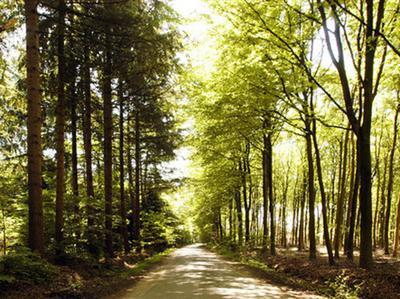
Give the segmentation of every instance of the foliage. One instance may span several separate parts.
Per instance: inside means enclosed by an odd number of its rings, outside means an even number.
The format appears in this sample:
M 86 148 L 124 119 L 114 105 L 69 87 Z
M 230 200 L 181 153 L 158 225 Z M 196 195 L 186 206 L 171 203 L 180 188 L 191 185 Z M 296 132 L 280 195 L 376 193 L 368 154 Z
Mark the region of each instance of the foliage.
M 27 249 L 20 248 L 16 251 L 2 257 L 0 261 L 2 278 L 2 282 L 9 283 L 13 282 L 16 280 L 20 282 L 36 284 L 42 284 L 50 282 L 57 277 L 57 268 L 37 255 L 32 253 Z

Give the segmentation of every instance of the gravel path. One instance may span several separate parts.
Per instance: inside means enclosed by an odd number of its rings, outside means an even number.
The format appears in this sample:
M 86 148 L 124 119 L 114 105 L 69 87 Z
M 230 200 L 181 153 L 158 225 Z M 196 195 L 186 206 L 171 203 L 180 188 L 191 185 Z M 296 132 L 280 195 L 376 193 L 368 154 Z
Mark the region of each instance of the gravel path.
M 217 255 L 205 249 L 198 245 L 192 245 L 177 250 L 168 257 L 162 265 L 150 272 L 142 279 L 130 288 L 112 297 L 114 299 L 190 299 L 194 298 L 203 299 L 232 298 L 230 299 L 275 298 L 323 298 L 318 296 L 307 293 L 292 290 L 288 288 L 274 285 L 260 279 L 256 278 L 249 272 L 238 267 L 237 263 L 224 260 Z

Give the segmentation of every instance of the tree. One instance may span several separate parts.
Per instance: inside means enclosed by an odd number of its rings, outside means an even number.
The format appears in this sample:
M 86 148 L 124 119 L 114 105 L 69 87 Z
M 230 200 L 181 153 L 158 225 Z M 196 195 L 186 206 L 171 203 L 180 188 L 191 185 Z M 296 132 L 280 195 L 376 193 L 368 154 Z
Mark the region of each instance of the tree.
M 38 31 L 39 33 L 38 15 L 37 11 L 38 1 L 34 0 L 25 0 L 25 6 L 26 28 L 26 58 L 27 80 L 27 96 L 28 106 L 27 110 L 28 148 L 28 189 L 29 211 L 29 246 L 32 250 L 42 254 L 44 251 L 44 238 L 43 215 L 42 192 L 42 146 L 41 129 L 42 125 L 41 102 L 41 97 L 39 43 Z
M 65 56 L 64 49 L 65 27 L 65 0 L 60 0 L 58 4 L 58 23 L 57 27 L 58 33 L 57 41 L 58 71 L 58 95 L 56 113 L 56 158 L 57 162 L 56 181 L 56 209 L 55 230 L 56 250 L 58 255 L 62 254 L 63 241 L 64 211 L 65 175 L 64 169 L 65 159 L 64 160 L 65 152 L 64 138 L 65 130 Z

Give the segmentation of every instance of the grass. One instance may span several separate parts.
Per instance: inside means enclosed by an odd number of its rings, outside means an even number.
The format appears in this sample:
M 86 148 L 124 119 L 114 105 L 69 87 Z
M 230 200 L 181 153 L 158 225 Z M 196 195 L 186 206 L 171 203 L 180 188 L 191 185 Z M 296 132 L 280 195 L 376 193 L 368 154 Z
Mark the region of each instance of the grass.
M 139 279 L 148 271 L 162 262 L 164 258 L 174 251 L 174 249 L 167 249 L 166 251 L 150 256 L 126 256 L 118 257 L 106 263 L 93 262 L 82 259 L 80 263 L 72 263 L 65 266 L 57 266 L 51 265 L 55 270 L 53 276 L 44 283 L 35 280 L 19 279 L 19 276 L 13 276 L 4 274 L 0 275 L 0 279 L 3 283 L 3 287 L 0 286 L 0 298 L 7 298 L 11 299 L 24 298 L 66 298 L 70 299 L 77 298 L 101 298 L 109 296 L 120 291 L 129 286 Z M 25 273 L 24 269 L 26 263 L 24 262 L 18 269 L 20 273 Z

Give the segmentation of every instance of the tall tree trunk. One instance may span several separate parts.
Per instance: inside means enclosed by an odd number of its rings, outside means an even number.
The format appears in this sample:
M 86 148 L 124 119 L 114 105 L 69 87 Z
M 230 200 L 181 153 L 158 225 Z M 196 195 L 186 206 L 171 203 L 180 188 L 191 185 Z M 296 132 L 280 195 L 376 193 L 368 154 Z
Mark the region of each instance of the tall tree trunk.
M 231 197 L 229 200 L 229 240 L 232 241 L 233 239 L 233 200 Z
M 39 40 L 39 32 L 37 8 L 38 4 L 38 0 L 25 0 L 26 34 L 26 59 L 27 79 L 26 83 L 27 89 L 27 140 L 28 146 L 27 150 L 28 162 L 28 192 L 29 214 L 28 243 L 31 250 L 43 254 L 44 250 L 44 234 L 43 213 L 42 190 L 42 140 L 41 136 L 42 118 L 41 104 L 42 100 L 41 90 L 40 73 Z
M 251 149 L 250 144 L 249 142 L 246 146 L 246 154 L 244 162 L 246 166 L 246 170 L 248 177 L 248 187 L 249 185 L 248 192 L 248 203 L 247 207 L 248 211 L 248 219 L 249 225 L 248 223 L 249 229 L 249 234 L 248 238 L 250 243 L 251 229 L 251 213 L 253 202 L 253 184 L 251 172 L 250 157 L 250 151 Z
M 134 182 L 133 176 L 132 161 L 132 132 L 130 131 L 131 125 L 132 115 L 130 111 L 128 111 L 127 140 L 127 167 L 128 175 L 129 207 L 129 232 L 130 232 L 129 236 L 131 241 L 135 240 L 134 239 L 133 233 L 134 225 L 134 214 L 133 212 L 135 208 Z
M 386 192 L 387 172 L 387 168 L 388 163 L 387 154 L 384 155 L 384 159 L 383 168 L 384 166 L 383 173 L 383 179 L 381 187 L 381 195 L 380 193 L 381 207 L 379 213 L 379 221 L 380 225 L 379 226 L 379 230 L 380 234 L 379 239 L 381 247 L 384 248 L 385 244 L 384 236 L 385 232 L 385 221 L 386 195 L 385 190 Z
M 84 61 L 83 66 L 84 101 L 83 130 L 84 148 L 86 181 L 86 185 L 87 207 L 86 205 L 87 221 L 88 249 L 92 254 L 96 254 L 94 225 L 95 221 L 94 202 L 95 198 L 94 197 L 93 174 L 92 165 L 92 123 L 91 116 L 92 112 L 91 93 L 90 57 L 89 42 L 89 33 L 85 31 Z
M 119 165 L 120 175 L 119 179 L 120 189 L 120 207 L 121 229 L 121 236 L 123 241 L 124 249 L 126 254 L 130 252 L 126 220 L 127 221 L 126 209 L 125 198 L 125 190 L 124 185 L 125 181 L 124 162 L 124 106 L 123 85 L 122 80 L 119 84 L 118 96 L 119 98 L 119 158 Z
M 262 159 L 263 181 L 263 215 L 263 238 L 262 245 L 264 255 L 267 251 L 268 235 L 268 172 L 267 141 L 267 137 L 264 133 L 263 138 L 263 144 Z
M 282 198 L 282 246 L 283 248 L 287 248 L 287 223 L 286 218 L 287 200 L 289 184 L 290 166 L 290 164 L 288 164 L 288 168 L 287 170 L 285 179 L 284 184 Z
M 267 165 L 267 175 L 268 181 L 267 179 L 268 193 L 269 202 L 270 222 L 270 253 L 272 256 L 276 255 L 275 232 L 275 220 L 274 209 L 275 204 L 273 188 L 274 188 L 273 183 L 273 159 L 272 138 L 271 133 L 269 133 L 266 139 Z
M 393 247 L 393 251 L 392 256 L 397 258 L 398 252 L 400 233 L 400 194 L 399 192 L 399 197 L 397 207 L 396 223 L 395 230 L 395 234 Z
M 56 255 L 59 255 L 63 253 L 63 238 L 64 216 L 64 204 L 65 182 L 65 171 L 64 167 L 65 157 L 65 146 L 64 142 L 65 138 L 65 68 L 64 38 L 65 38 L 65 0 L 59 0 L 58 7 L 57 43 L 58 69 L 58 97 L 56 111 L 56 125 L 55 129 L 56 147 L 56 186 L 55 231 L 56 251 Z
M 351 192 L 349 198 L 348 207 L 348 211 L 347 232 L 345 242 L 345 253 L 348 259 L 352 260 L 353 258 L 354 238 L 355 226 L 357 207 L 357 203 L 359 187 L 359 175 L 356 164 L 356 156 L 354 140 L 354 136 L 352 133 L 351 139 L 352 149 L 351 172 L 351 179 L 350 188 Z
M 329 225 L 327 215 L 327 208 L 325 188 L 323 179 L 321 161 L 320 152 L 317 141 L 316 130 L 316 121 L 313 116 L 313 128 L 312 133 L 314 148 L 316 159 L 317 173 L 320 190 L 321 196 L 322 207 L 323 229 L 325 244 L 327 249 L 329 264 L 334 265 L 335 264 L 333 255 L 331 242 L 329 232 Z M 311 102 L 311 109 L 313 112 L 313 106 Z
M 241 192 L 237 191 L 235 193 L 235 201 L 237 213 L 238 227 L 238 241 L 240 248 L 243 244 L 243 224 L 242 207 L 240 195 L 240 193 Z
M 79 199 L 78 176 L 78 166 L 77 143 L 77 109 L 76 111 L 77 105 L 77 97 L 75 85 L 76 83 L 76 66 L 73 66 L 74 70 L 71 70 L 75 73 L 72 76 L 70 92 L 71 125 L 71 143 L 72 149 L 71 156 L 72 179 L 71 177 L 72 192 L 74 199 L 74 206 L 75 220 L 79 222 Z
M 377 246 L 378 240 L 378 234 L 379 230 L 378 227 L 379 223 L 380 201 L 380 195 L 382 183 L 381 173 L 381 169 L 380 165 L 381 161 L 382 139 L 383 131 L 383 117 L 382 117 L 379 137 L 376 142 L 375 145 L 376 150 L 375 163 L 377 181 L 376 196 L 376 202 L 374 219 L 373 230 L 373 236 L 374 248 L 378 247 Z
M 396 109 L 394 121 L 394 125 L 393 141 L 390 153 L 389 161 L 388 174 L 387 200 L 386 208 L 385 223 L 384 237 L 384 241 L 385 247 L 384 245 L 385 254 L 389 254 L 389 238 L 390 222 L 391 206 L 393 186 L 394 174 L 394 159 L 396 148 L 398 129 L 398 118 L 400 110 L 400 105 L 398 105 Z
M 370 141 L 371 133 L 372 111 L 374 96 L 374 89 L 377 89 L 377 85 L 374 87 L 374 67 L 376 48 L 377 50 L 378 36 L 377 31 L 380 31 L 384 13 L 384 0 L 380 0 L 377 7 L 376 16 L 376 21 L 374 14 L 374 0 L 366 0 L 366 42 L 364 76 L 363 86 L 364 90 L 363 117 L 363 123 L 358 133 L 358 148 L 359 152 L 358 156 L 359 160 L 360 184 L 360 210 L 361 216 L 360 239 L 360 259 L 359 263 L 362 268 L 368 269 L 373 265 L 372 244 L 372 194 L 371 149 Z M 374 22 L 376 22 L 376 28 L 374 28 Z
M 344 143 L 343 148 L 343 159 L 342 172 L 341 177 L 340 192 L 337 203 L 336 210 L 336 217 L 335 236 L 334 240 L 335 258 L 339 258 L 342 239 L 344 211 L 344 203 L 347 179 L 347 163 L 348 149 L 349 131 L 346 131 Z
M 307 179 L 306 174 L 304 171 L 303 175 L 302 194 L 301 194 L 300 221 L 299 229 L 298 246 L 298 250 L 303 252 L 304 248 L 304 242 L 305 244 L 304 238 L 304 234 L 305 228 L 304 230 L 305 218 L 305 207 L 306 197 L 307 183 Z
M 239 165 L 239 169 L 241 173 L 242 183 L 243 200 L 244 204 L 245 216 L 245 243 L 248 244 L 250 235 L 249 229 L 250 230 L 249 208 L 249 206 L 247 194 L 247 182 L 246 175 L 247 177 L 246 170 L 246 166 L 245 159 L 243 159 L 243 163 L 242 165 L 242 161 L 240 158 Z
M 76 237 L 76 243 L 79 241 L 81 233 L 80 228 L 81 219 L 80 221 L 79 200 L 78 171 L 78 164 L 77 141 L 77 124 L 78 120 L 77 113 L 77 92 L 76 88 L 77 74 L 77 62 L 74 55 L 74 46 L 76 41 L 74 40 L 72 30 L 69 36 L 70 51 L 69 60 L 71 61 L 70 70 L 69 74 L 71 78 L 69 82 L 70 111 L 71 115 L 71 143 L 72 149 L 71 156 L 71 162 L 72 174 L 71 183 L 73 199 L 74 211 L 74 219 L 76 227 L 75 231 Z M 70 13 L 69 18 L 70 26 L 73 27 L 74 25 L 74 15 Z M 73 9 L 73 0 L 70 0 L 69 3 L 70 9 Z
M 359 171 L 360 170 L 356 169 L 354 184 L 352 192 L 351 203 L 349 208 L 350 210 L 350 215 L 349 230 L 347 238 L 347 249 L 346 253 L 347 257 L 349 260 L 353 260 L 354 252 L 354 243 L 355 227 L 357 215 L 357 202 L 359 191 L 360 179 L 359 175 Z
M 295 240 L 296 238 L 296 230 L 297 222 L 298 202 L 298 193 L 297 195 L 298 189 L 298 176 L 296 176 L 296 180 L 293 189 L 293 199 L 292 212 L 293 210 L 292 217 L 292 224 L 290 242 L 290 246 L 292 246 L 297 243 L 296 242 Z
M 113 133 L 112 110 L 112 91 L 111 87 L 112 73 L 112 63 L 111 42 L 111 33 L 109 28 L 107 26 L 105 41 L 105 53 L 103 87 L 104 131 L 104 180 L 105 220 L 105 249 L 107 257 L 113 257 L 112 223 L 112 150 L 112 137 Z M 106 1 L 105 9 L 109 9 L 109 5 Z
M 140 118 L 139 109 L 140 108 L 136 107 L 134 115 L 135 115 L 135 120 L 134 118 L 135 124 L 135 196 L 133 210 L 133 238 L 136 244 L 137 250 L 139 251 L 141 250 L 140 239 L 140 173 L 141 155 L 140 136 L 141 132 L 140 131 Z
M 370 129 L 364 129 L 358 139 L 358 149 L 360 180 L 360 212 L 361 216 L 360 227 L 360 267 L 369 269 L 373 263 L 372 250 L 372 211 L 371 188 L 371 164 L 370 141 Z
M 334 223 L 334 219 L 333 215 L 335 214 L 335 208 L 334 210 L 335 202 L 335 190 L 336 192 L 335 186 L 336 178 L 336 174 L 337 172 L 335 167 L 332 175 L 331 190 L 331 204 L 327 206 L 329 207 L 328 211 L 329 215 L 328 219 L 330 224 L 330 236 L 334 235 L 333 234 Z M 340 162 L 339 166 L 341 164 Z
M 351 134 L 351 139 L 350 137 L 351 145 L 351 162 L 349 168 L 350 166 L 350 191 L 354 189 L 356 171 L 355 168 L 356 168 L 355 164 L 356 162 L 355 151 L 354 134 Z M 348 249 L 348 239 L 350 223 L 352 202 L 352 194 L 353 193 L 349 192 L 347 204 L 347 208 L 346 223 L 344 231 L 345 231 L 344 248 L 344 253 L 346 256 Z
M 316 248 L 315 225 L 315 197 L 314 174 L 314 168 L 312 150 L 311 130 L 309 120 L 306 126 L 306 146 L 308 166 L 308 186 L 309 202 L 308 200 L 309 208 L 309 215 L 308 234 L 310 247 L 309 250 L 309 259 L 316 259 Z

